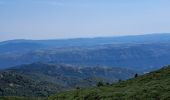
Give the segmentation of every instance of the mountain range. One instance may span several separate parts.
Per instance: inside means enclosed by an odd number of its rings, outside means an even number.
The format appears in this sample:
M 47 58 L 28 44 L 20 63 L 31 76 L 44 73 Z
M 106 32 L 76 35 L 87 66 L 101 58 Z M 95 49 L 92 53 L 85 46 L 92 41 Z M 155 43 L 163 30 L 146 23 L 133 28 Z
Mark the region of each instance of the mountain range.
M 157 99 L 168 100 L 169 90 L 169 67 L 161 67 L 170 64 L 169 58 L 170 60 L 170 34 L 148 34 L 146 35 L 127 36 L 117 37 L 89 38 L 68 39 L 62 40 L 12 40 L 0 42 L 0 95 L 0 99 L 12 99 L 16 100 L 19 99 L 21 100 L 26 98 L 27 100 L 41 98 L 38 100 L 44 100 L 48 99 L 51 100 L 55 100 L 59 97 L 59 100 L 77 100 L 81 99 L 86 100 L 91 100 L 98 99 L 96 100 L 119 99 L 134 99 L 145 100 L 147 97 L 151 100 Z M 153 71 L 161 68 L 163 69 L 157 71 Z
M 152 34 L 144 35 L 128 36 L 116 37 L 94 38 L 81 38 L 77 39 L 55 40 L 12 40 L 8 41 L 0 42 L 0 67 L 1 69 L 23 64 L 28 64 L 36 62 L 52 63 L 56 64 L 57 63 L 71 64 L 76 65 L 91 66 L 95 66 L 99 65 L 101 66 L 118 67 L 145 72 L 151 71 L 160 68 L 160 66 L 168 65 L 170 63 L 168 59 L 170 59 L 170 53 L 169 55 L 170 47 L 170 34 Z

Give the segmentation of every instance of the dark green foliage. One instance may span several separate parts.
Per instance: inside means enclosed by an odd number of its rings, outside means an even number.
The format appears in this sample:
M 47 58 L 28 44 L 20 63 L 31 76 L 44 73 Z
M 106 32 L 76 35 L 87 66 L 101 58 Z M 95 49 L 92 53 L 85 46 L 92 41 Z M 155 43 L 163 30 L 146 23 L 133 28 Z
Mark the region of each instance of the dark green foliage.
M 106 82 L 106 85 L 110 85 L 110 83 Z
M 77 90 L 81 88 L 80 87 L 76 87 Z
M 121 78 L 120 80 L 119 78 L 118 82 L 122 82 Z
M 142 76 L 139 76 L 135 78 L 120 82 L 111 86 L 105 85 L 107 86 L 96 87 L 92 88 L 82 89 L 74 91 L 60 93 L 49 97 L 48 100 L 169 100 L 170 98 L 170 65 L 169 67 L 163 68 L 161 70 L 149 73 Z
M 137 78 L 135 77 L 139 77 L 138 76 L 137 72 L 134 77 Z
M 56 84 L 51 83 L 43 81 L 33 80 L 29 78 L 15 72 L 7 71 L 4 72 L 0 72 L 0 96 L 27 96 L 38 97 L 36 96 L 41 97 L 46 97 L 50 95 L 51 94 L 58 92 L 58 89 L 62 88 Z
M 112 82 L 116 80 L 121 77 L 122 78 L 126 79 L 132 77 L 133 77 L 133 71 L 125 69 L 120 68 L 92 67 L 76 67 L 72 65 L 60 64 L 46 64 L 42 63 L 38 62 L 40 63 L 35 63 L 26 65 L 22 65 L 4 70 L 3 69 L 0 73 L 0 96 L 21 96 L 46 97 L 52 94 L 63 91 L 67 90 L 85 88 L 83 87 L 88 87 L 95 86 L 97 82 L 101 81 L 106 82 Z
M 43 98 L 38 98 L 28 97 L 24 97 L 10 96 L 2 96 L 4 97 L 0 97 L 0 100 L 46 100 Z
M 97 83 L 97 87 L 104 86 L 104 83 L 100 81 L 100 82 Z

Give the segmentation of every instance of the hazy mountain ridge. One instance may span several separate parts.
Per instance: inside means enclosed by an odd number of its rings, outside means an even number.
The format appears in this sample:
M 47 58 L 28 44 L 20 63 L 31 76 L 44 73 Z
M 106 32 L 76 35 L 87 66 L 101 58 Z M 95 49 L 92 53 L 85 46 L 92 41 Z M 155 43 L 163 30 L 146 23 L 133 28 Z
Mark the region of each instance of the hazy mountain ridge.
M 135 71 L 130 70 L 123 68 L 113 68 L 100 66 L 94 67 L 85 67 L 72 65 L 64 64 L 47 64 L 39 62 L 37 63 L 36 63 L 25 65 L 21 65 L 17 67 L 13 67 L 6 70 L 10 70 L 21 73 L 25 74 L 29 73 L 28 74 L 34 73 L 33 74 L 37 73 L 42 74 L 49 76 L 55 77 L 58 76 L 62 79 L 61 77 L 72 77 L 83 78 L 96 77 L 106 79 L 110 79 L 112 81 L 120 79 L 126 79 L 133 76 L 135 72 Z
M 0 57 L 0 64 L 2 67 L 5 66 L 9 66 L 18 65 L 26 63 L 40 62 L 49 63 L 64 63 L 76 65 L 83 65 L 94 66 L 98 65 L 116 67 L 120 67 L 137 70 L 151 70 L 161 66 L 167 65 L 170 63 L 168 59 L 170 59 L 170 53 L 169 55 L 170 47 L 170 43 L 154 43 L 150 44 L 126 44 L 112 45 L 114 44 L 97 46 L 87 47 L 73 47 L 61 48 L 43 49 L 39 49 L 27 52 L 22 54 L 23 53 L 18 52 L 2 53 Z
M 25 39 L 12 40 L 0 42 L 0 45 L 6 45 L 12 43 L 27 43 L 44 44 L 46 46 L 63 47 L 76 46 L 74 47 L 81 46 L 91 46 L 98 45 L 109 44 L 128 43 L 158 43 L 163 42 L 161 43 L 168 42 L 170 41 L 170 33 L 161 33 L 163 34 L 159 33 L 161 34 L 153 34 L 137 35 L 122 36 L 108 37 L 104 37 L 88 38 L 80 38 L 66 39 L 62 39 L 54 40 L 56 39 L 50 40 L 23 40 Z
M 128 67 L 137 69 L 142 66 L 143 67 L 141 70 L 151 70 L 156 68 L 162 66 L 166 65 L 170 63 L 167 59 L 169 59 L 170 57 L 169 53 L 168 53 L 170 49 L 170 34 L 152 34 L 148 35 L 140 35 L 132 36 L 116 37 L 96 38 L 92 38 L 60 40 L 12 40 L 10 41 L 0 42 L 0 68 L 4 68 L 22 64 L 27 64 L 35 62 L 43 62 L 47 63 L 51 62 L 56 63 L 63 63 L 83 65 L 103 65 L 115 67 Z

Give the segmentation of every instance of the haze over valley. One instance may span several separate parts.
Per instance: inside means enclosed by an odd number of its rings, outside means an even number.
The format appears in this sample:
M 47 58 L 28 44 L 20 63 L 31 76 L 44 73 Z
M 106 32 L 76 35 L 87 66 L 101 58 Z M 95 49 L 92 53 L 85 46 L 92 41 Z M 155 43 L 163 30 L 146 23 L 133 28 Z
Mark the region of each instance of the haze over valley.
M 170 100 L 170 18 L 170 1 L 166 0 L 114 0 L 0 0 L 0 100 Z

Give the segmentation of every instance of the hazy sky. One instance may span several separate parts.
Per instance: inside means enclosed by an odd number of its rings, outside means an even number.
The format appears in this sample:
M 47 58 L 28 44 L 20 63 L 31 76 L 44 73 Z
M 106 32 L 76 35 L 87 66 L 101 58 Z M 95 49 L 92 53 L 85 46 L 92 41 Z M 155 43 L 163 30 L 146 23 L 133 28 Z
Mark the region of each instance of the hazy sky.
M 0 41 L 4 40 L 13 39 L 44 39 L 65 38 L 88 37 L 109 36 L 120 35 L 136 34 L 157 33 L 166 33 L 170 32 L 170 0 L 0 0 Z

